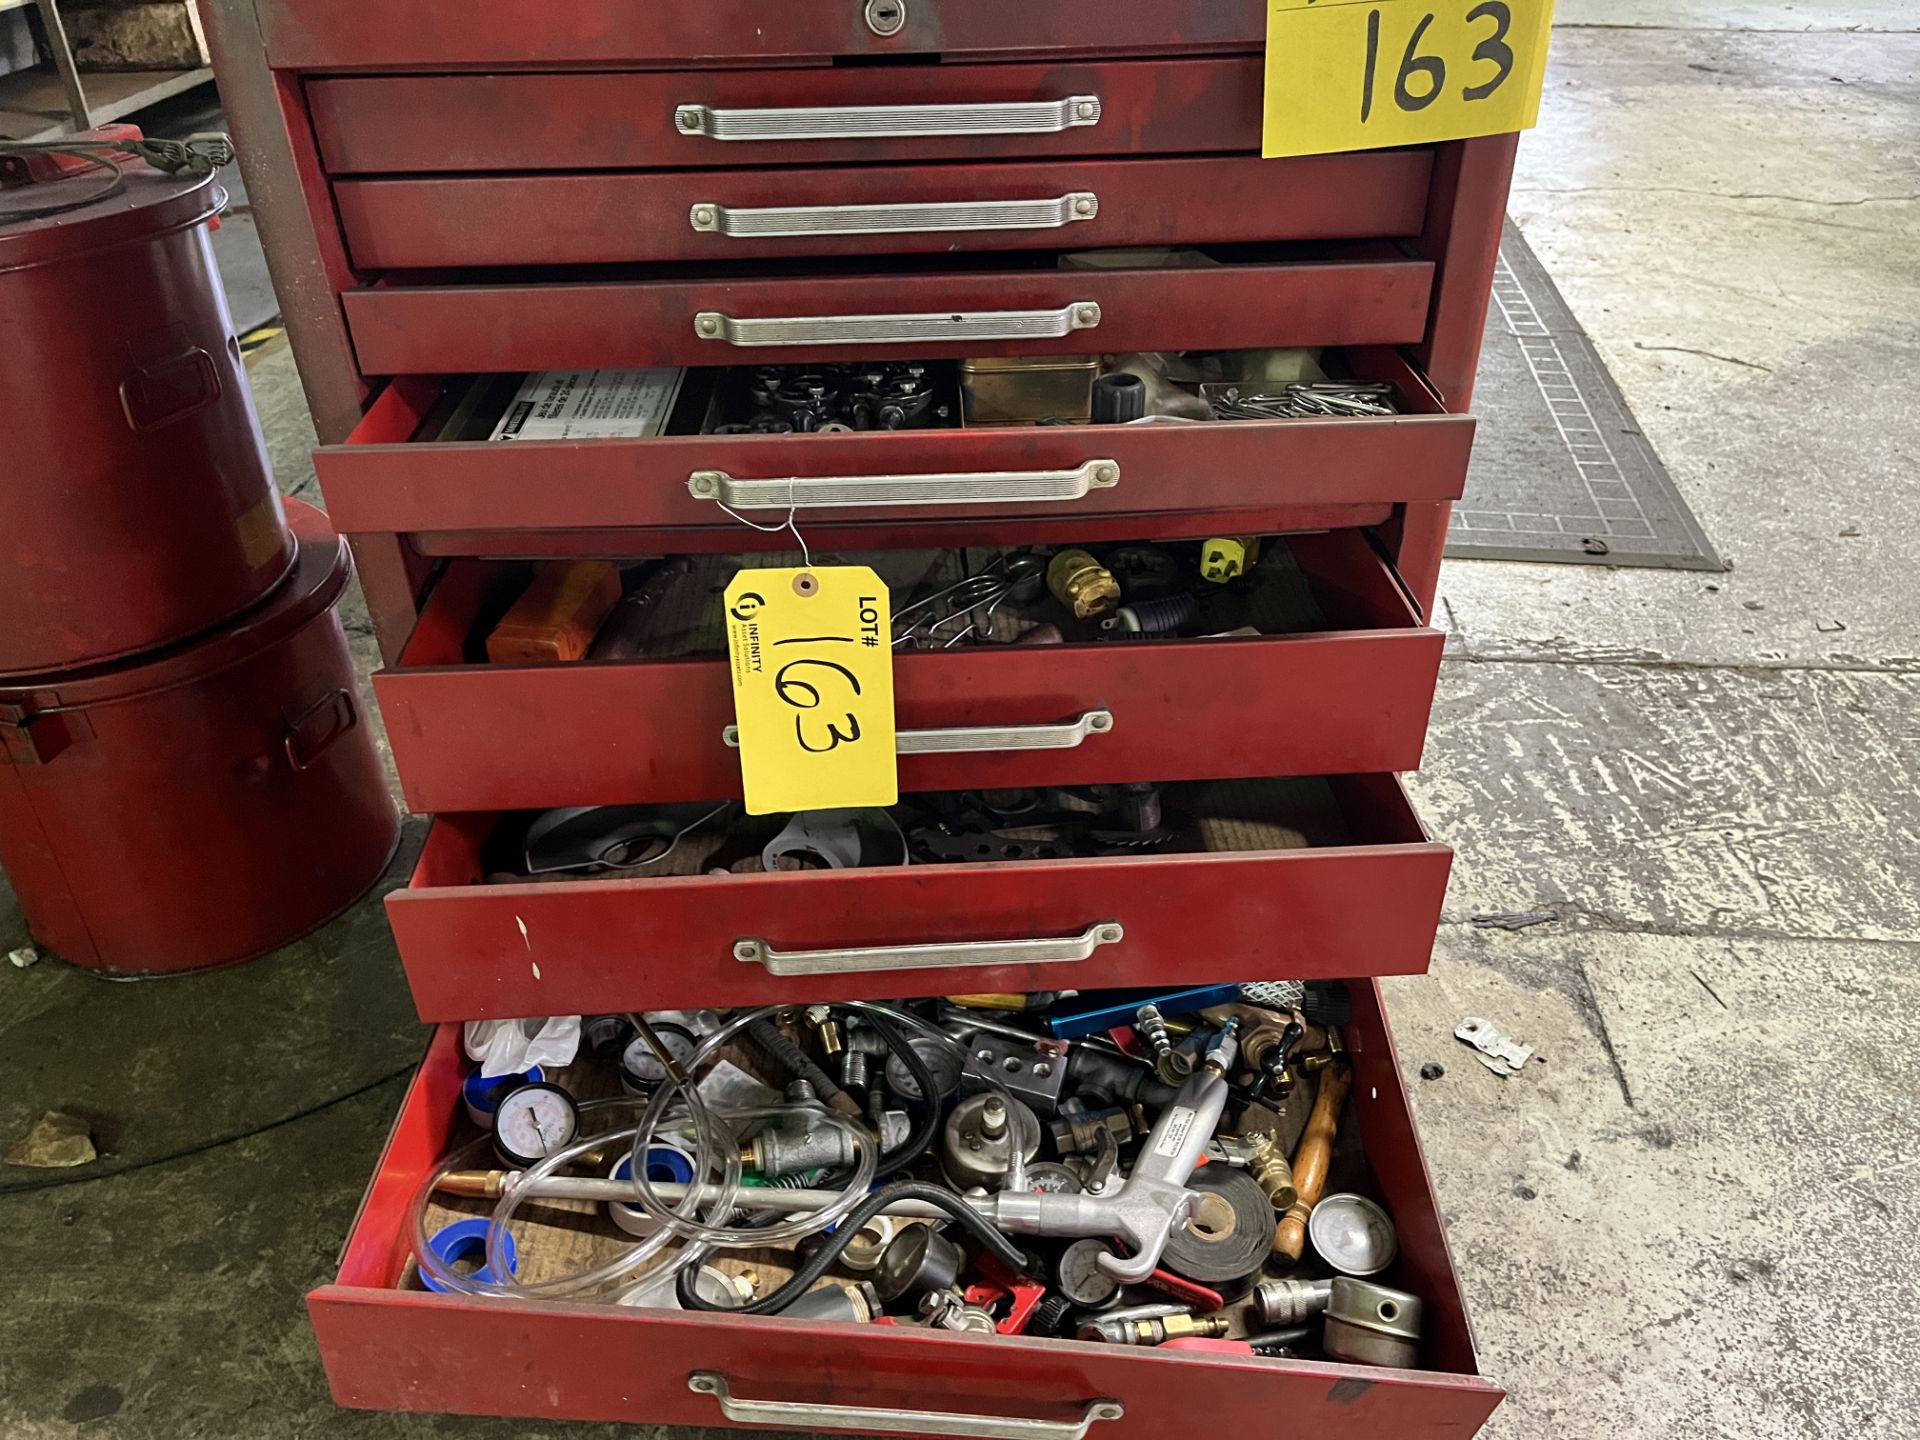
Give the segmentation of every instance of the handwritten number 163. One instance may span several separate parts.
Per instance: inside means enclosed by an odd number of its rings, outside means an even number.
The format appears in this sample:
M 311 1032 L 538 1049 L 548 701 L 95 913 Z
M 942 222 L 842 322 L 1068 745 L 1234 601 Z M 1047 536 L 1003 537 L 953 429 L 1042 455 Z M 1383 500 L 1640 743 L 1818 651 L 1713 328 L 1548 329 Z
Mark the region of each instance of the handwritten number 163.
M 1440 57 L 1418 54 L 1420 43 L 1437 16 L 1429 12 L 1417 23 L 1408 42 L 1395 79 L 1394 101 L 1401 110 L 1412 114 L 1424 110 L 1440 97 L 1446 85 L 1446 64 Z M 1506 42 L 1512 23 L 1511 6 L 1503 0 L 1483 0 L 1466 13 L 1469 24 L 1485 19 L 1493 22 L 1493 32 L 1478 42 L 1471 61 L 1495 66 L 1493 77 L 1483 83 L 1464 87 L 1461 94 L 1466 101 L 1485 100 L 1494 94 L 1508 78 L 1515 65 L 1515 54 Z M 1380 46 L 1381 10 L 1369 11 L 1361 116 L 1362 123 L 1370 119 L 1374 103 Z M 1416 76 L 1421 80 L 1417 94 L 1413 82 Z

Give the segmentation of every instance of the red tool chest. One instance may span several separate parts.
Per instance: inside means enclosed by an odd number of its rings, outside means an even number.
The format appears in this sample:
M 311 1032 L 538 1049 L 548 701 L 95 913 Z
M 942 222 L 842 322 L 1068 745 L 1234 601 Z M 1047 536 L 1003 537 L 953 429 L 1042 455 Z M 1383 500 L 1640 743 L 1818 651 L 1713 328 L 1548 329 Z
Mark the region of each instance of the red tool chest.
M 412 882 L 388 909 L 422 1018 L 444 1024 L 407 1099 L 334 1283 L 310 1302 L 335 1394 L 346 1405 L 558 1418 L 986 1435 L 1154 1434 L 1181 1423 L 1332 1425 L 1379 1437 L 1472 1434 L 1501 1395 L 1477 1374 L 1466 1318 L 1375 986 L 1358 978 L 1349 1040 L 1370 1166 L 1398 1221 L 1405 1268 L 1429 1310 L 1428 1369 L 1410 1371 L 768 1319 L 481 1301 L 405 1288 L 408 1202 L 452 1137 L 462 1067 L 458 1020 L 976 992 L 1419 973 L 1427 966 L 1451 854 L 1425 833 L 1393 774 L 1418 766 L 1442 643 L 1429 618 L 1449 502 L 1461 496 L 1472 437 L 1471 389 L 1511 172 L 1514 137 L 1278 161 L 1260 159 L 1262 0 L 726 0 L 695 7 L 621 6 L 602 0 L 397 0 L 374 15 L 346 0 L 206 0 L 226 92 L 323 445 L 316 462 L 332 519 L 353 541 L 388 667 L 375 680 L 408 803 L 435 819 Z M 909 651 L 896 662 L 902 792 L 1163 781 L 1176 799 L 1231 785 L 1239 809 L 1315 832 L 1308 849 L 1212 844 L 1200 852 L 835 871 L 548 880 L 495 873 L 519 813 L 553 807 L 727 801 L 740 793 L 727 666 L 715 653 L 530 666 L 489 664 L 472 638 L 502 580 L 537 557 L 721 557 L 790 548 L 789 516 L 816 553 L 1261 535 L 1285 549 L 1317 616 L 1311 627 L 1202 642 Z M 640 439 L 495 443 L 461 419 L 498 376 L 562 368 L 729 367 L 900 356 L 928 360 L 1274 348 L 1323 348 L 1355 379 L 1392 385 L 1400 414 L 1110 427 L 1013 425 L 815 435 L 672 433 Z M 1063 253 L 1202 246 L 1210 263 L 1185 269 L 1134 256 L 1082 267 Z

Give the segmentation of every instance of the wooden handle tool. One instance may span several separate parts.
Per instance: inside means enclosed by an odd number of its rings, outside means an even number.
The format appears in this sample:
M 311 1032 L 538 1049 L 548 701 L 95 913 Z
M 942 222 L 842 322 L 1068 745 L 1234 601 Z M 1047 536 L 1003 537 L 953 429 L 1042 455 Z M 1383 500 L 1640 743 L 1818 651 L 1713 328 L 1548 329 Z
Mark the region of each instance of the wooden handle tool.
M 1299 1197 L 1277 1224 L 1273 1246 L 1274 1258 L 1297 1263 L 1305 1249 L 1307 1218 L 1325 1190 L 1340 1116 L 1351 1087 L 1351 1068 L 1342 1062 L 1322 1069 L 1314 1104 L 1293 1159 L 1293 1181 Z

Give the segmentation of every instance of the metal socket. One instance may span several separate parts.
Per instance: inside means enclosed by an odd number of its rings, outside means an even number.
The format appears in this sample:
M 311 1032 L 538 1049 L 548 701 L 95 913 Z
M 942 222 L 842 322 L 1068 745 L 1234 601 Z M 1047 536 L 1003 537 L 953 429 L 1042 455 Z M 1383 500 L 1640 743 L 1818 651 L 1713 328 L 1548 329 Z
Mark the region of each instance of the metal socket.
M 1324 1312 L 1331 1302 L 1332 1280 L 1310 1281 L 1286 1279 L 1262 1282 L 1254 1290 L 1254 1309 L 1264 1327 L 1273 1328 L 1294 1326 Z

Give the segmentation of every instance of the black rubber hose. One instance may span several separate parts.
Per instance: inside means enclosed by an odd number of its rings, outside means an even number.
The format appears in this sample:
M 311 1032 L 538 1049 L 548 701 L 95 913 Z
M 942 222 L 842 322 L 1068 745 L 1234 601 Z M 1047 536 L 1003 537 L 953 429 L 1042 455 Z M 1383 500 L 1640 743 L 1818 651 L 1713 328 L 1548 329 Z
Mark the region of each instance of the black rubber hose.
M 777 1314 L 807 1293 L 834 1263 L 868 1221 L 893 1204 L 911 1199 L 939 1206 L 1009 1268 L 1021 1274 L 1036 1274 L 1030 1259 L 964 1198 L 943 1186 L 905 1180 L 875 1192 L 839 1222 L 826 1244 L 797 1268 L 790 1280 L 766 1297 L 739 1307 L 711 1304 L 697 1293 L 697 1274 L 708 1253 L 703 1248 L 677 1273 L 676 1290 L 683 1308 L 692 1311 L 766 1315 Z
M 938 1131 L 941 1113 L 941 1101 L 931 1069 L 923 1058 L 888 1019 L 870 1011 L 860 1012 L 894 1053 L 899 1056 L 918 1088 L 921 1099 L 921 1112 L 906 1142 L 889 1155 L 883 1155 L 876 1170 L 876 1179 L 892 1175 L 904 1169 L 927 1151 Z
M 858 1109 L 835 1081 L 767 1018 L 750 1023 L 746 1032 L 776 1061 L 796 1078 L 806 1081 L 820 1099 L 832 1108 L 849 1113 L 858 1113 Z

